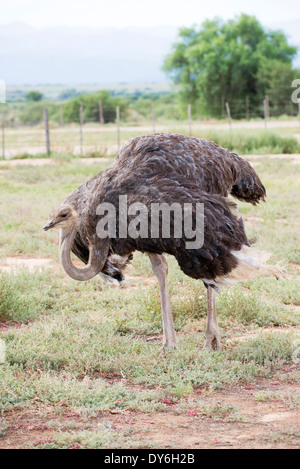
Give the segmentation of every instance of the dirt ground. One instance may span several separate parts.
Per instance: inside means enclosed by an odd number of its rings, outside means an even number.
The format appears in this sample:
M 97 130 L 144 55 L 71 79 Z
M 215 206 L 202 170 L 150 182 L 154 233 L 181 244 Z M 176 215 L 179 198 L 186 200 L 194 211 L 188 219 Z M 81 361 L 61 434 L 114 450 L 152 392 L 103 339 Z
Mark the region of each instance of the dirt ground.
M 9 165 L 9 167 L 19 166 L 20 165 L 33 166 L 37 166 L 54 165 L 56 160 L 52 160 L 47 158 L 31 158 L 29 159 L 17 159 L 0 161 L 0 167 Z M 80 163 L 88 165 L 97 163 L 104 164 L 109 163 L 114 161 L 110 158 L 82 158 Z M 300 156 L 299 154 L 299 158 L 300 160 Z
M 166 405 L 166 411 L 153 414 L 128 411 L 121 413 L 100 413 L 89 419 L 83 417 L 67 409 L 63 415 L 58 415 L 49 407 L 34 406 L 5 414 L 5 419 L 8 426 L 4 437 L 0 438 L 0 449 L 21 449 L 31 447 L 42 442 L 49 442 L 57 432 L 66 425 L 73 427 L 72 431 L 76 433 L 89 426 L 89 431 L 101 428 L 109 428 L 127 432 L 132 436 L 135 448 L 143 448 L 152 447 L 156 448 L 187 449 L 212 448 L 227 449 L 273 449 L 293 449 L 300 448 L 300 410 L 291 409 L 283 400 L 266 400 L 262 402 L 254 397 L 260 392 L 273 392 L 283 394 L 290 391 L 294 384 L 290 382 L 283 384 L 276 381 L 264 380 L 257 383 L 233 387 L 214 392 L 207 397 L 201 398 L 202 389 L 198 389 L 189 399 L 195 399 L 195 410 L 190 410 L 185 413 L 179 413 L 176 409 L 176 405 Z M 233 414 L 226 417 L 220 414 L 202 415 L 197 410 L 197 403 L 199 399 L 215 409 L 233 406 L 238 411 L 238 415 Z
M 17 257 L 6 257 L 4 263 L 0 265 L 0 271 L 12 273 L 16 271 L 21 268 L 27 268 L 31 272 L 35 271 L 34 270 L 49 266 L 51 263 L 51 259 L 45 258 L 37 258 Z

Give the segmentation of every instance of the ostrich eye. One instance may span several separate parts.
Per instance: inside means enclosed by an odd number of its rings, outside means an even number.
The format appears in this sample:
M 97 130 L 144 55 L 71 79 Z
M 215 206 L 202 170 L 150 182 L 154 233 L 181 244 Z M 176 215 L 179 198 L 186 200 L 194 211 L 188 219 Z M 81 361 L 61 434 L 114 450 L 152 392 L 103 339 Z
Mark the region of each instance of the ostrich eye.
M 61 216 L 63 218 L 64 218 L 69 214 L 67 213 L 62 213 Z

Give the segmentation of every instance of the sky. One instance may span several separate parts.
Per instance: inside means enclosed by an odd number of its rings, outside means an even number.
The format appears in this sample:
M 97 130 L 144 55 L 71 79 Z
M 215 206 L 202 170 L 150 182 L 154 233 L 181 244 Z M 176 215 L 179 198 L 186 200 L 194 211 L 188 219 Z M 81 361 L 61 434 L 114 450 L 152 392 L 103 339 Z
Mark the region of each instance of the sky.
M 161 67 L 165 57 L 170 51 L 180 28 L 186 26 L 200 25 L 204 20 L 219 17 L 225 21 L 243 13 L 256 16 L 264 27 L 272 29 L 282 29 L 287 35 L 290 43 L 300 47 L 300 0 L 150 0 L 146 1 L 140 0 L 3 0 L 0 12 L 0 77 L 10 84 L 64 83 L 165 83 L 167 78 Z M 295 60 L 295 66 L 300 67 L 300 52 Z
M 113 27 L 119 28 L 138 27 L 148 27 L 168 25 L 175 26 L 190 26 L 195 23 L 199 23 L 208 18 L 219 16 L 226 20 L 242 12 L 255 15 L 265 25 L 300 18 L 300 0 L 204 0 L 151 0 L 146 2 L 141 0 L 27 0 L 10 0 L 2 3 L 0 24 L 5 24 L 13 22 L 21 22 L 37 27 L 60 26 Z

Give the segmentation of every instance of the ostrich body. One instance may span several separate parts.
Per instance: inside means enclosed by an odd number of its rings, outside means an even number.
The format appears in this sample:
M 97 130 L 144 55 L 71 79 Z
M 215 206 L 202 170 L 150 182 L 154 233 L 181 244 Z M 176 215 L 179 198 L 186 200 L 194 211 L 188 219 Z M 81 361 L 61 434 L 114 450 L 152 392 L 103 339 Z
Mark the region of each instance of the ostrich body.
M 134 138 L 124 145 L 112 167 L 100 173 L 75 190 L 52 215 L 53 219 L 45 226 L 45 230 L 56 226 L 61 228 L 60 250 L 62 266 L 69 275 L 78 280 L 88 280 L 98 274 L 122 279 L 122 269 L 135 250 L 147 253 L 159 282 L 163 320 L 164 346 L 176 347 L 176 339 L 167 287 L 167 263 L 162 253 L 173 255 L 181 268 L 188 276 L 202 280 L 208 290 L 208 316 L 206 334 L 206 347 L 221 349 L 221 344 L 215 308 L 215 291 L 222 285 L 248 278 L 248 271 L 258 270 L 259 274 L 271 272 L 271 267 L 260 266 L 258 260 L 251 258 L 252 252 L 242 221 L 232 211 L 232 204 L 225 198 L 230 194 L 239 199 L 255 204 L 264 199 L 266 194 L 265 189 L 256 173 L 247 161 L 206 140 L 172 134 L 155 134 Z M 96 233 L 99 218 L 95 213 L 100 202 L 114 205 L 119 216 L 117 200 L 120 195 L 127 195 L 129 205 L 141 203 L 146 206 L 150 215 L 152 204 L 158 203 L 179 203 L 183 208 L 184 204 L 204 204 L 204 245 L 198 249 L 186 249 L 186 237 L 176 238 L 174 234 L 174 219 L 170 219 L 172 235 L 167 239 L 151 237 L 150 231 L 145 238 L 120 237 L 117 232 L 112 238 L 100 239 Z M 82 269 L 76 268 L 71 262 L 70 251 L 74 252 L 87 266 Z M 197 215 L 193 208 L 193 222 Z M 132 220 L 127 214 L 127 225 Z
M 151 178 L 162 171 L 161 164 L 164 168 L 164 173 L 173 178 L 181 176 L 194 183 L 198 186 L 199 190 L 211 194 L 216 194 L 226 197 L 230 194 L 234 197 L 242 201 L 248 202 L 254 205 L 266 198 L 266 191 L 257 174 L 249 163 L 234 153 L 228 151 L 212 142 L 200 138 L 188 137 L 177 134 L 166 134 L 162 133 L 137 137 L 132 139 L 122 147 L 114 165 L 115 168 L 122 176 L 123 172 L 138 171 L 138 167 L 143 165 L 144 177 Z

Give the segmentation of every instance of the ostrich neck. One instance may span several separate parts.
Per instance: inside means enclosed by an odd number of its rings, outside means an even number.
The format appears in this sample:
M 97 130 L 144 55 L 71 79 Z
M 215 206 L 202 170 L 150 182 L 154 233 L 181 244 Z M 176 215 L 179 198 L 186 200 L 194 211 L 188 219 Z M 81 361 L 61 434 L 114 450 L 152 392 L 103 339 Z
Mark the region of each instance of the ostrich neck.
M 92 246 L 89 246 L 89 261 L 86 267 L 81 268 L 77 268 L 73 263 L 71 259 L 71 251 L 76 234 L 77 230 L 76 224 L 72 224 L 71 228 L 61 229 L 60 238 L 60 258 L 62 266 L 66 273 L 72 278 L 79 281 L 84 281 L 89 280 L 94 277 L 102 270 L 105 260 L 102 263 L 101 259 L 97 260 L 94 255 L 94 250 Z

